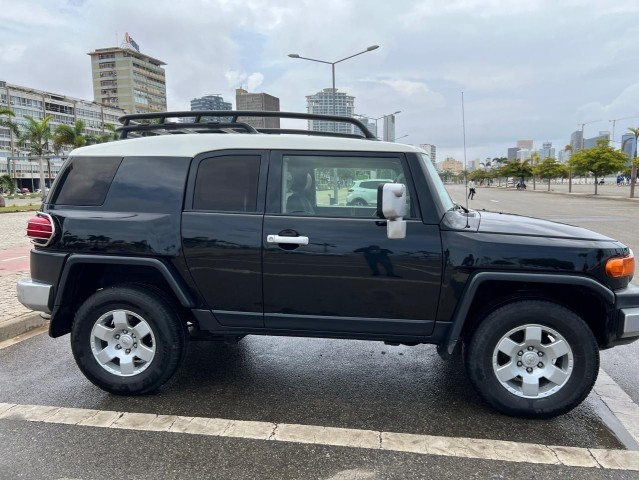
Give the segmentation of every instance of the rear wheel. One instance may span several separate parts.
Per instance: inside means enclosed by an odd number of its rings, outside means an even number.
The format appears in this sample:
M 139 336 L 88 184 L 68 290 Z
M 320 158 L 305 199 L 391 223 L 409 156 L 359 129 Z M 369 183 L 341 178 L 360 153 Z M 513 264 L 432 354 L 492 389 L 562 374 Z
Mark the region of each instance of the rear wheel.
M 366 201 L 364 199 L 358 198 L 354 200 L 353 200 L 351 204 L 354 206 L 366 206 L 368 205 Z
M 171 378 L 180 365 L 186 349 L 187 337 L 186 326 L 180 319 L 177 309 L 156 290 L 152 288 L 147 289 L 138 285 L 107 288 L 96 293 L 87 299 L 77 312 L 74 322 L 71 338 L 72 349 L 76 362 L 86 377 L 97 386 L 111 393 L 124 395 L 145 394 L 156 390 Z
M 536 300 L 527 300 L 512 303 L 490 313 L 482 322 L 474 333 L 468 346 L 466 358 L 466 369 L 472 384 L 486 402 L 499 411 L 511 415 L 532 418 L 549 418 L 568 412 L 582 402 L 593 387 L 599 368 L 599 352 L 593 333 L 585 322 L 573 312 L 557 304 Z

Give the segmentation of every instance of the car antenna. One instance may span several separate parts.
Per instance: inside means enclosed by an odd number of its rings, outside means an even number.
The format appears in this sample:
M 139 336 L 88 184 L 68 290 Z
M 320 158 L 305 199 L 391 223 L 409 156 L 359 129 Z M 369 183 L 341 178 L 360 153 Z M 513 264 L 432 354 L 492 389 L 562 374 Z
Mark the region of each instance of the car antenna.
M 464 173 L 465 191 L 466 213 L 465 212 L 466 219 L 466 223 L 465 228 L 470 228 L 468 217 L 469 208 L 468 207 L 468 190 L 467 171 L 466 147 L 465 124 L 464 94 L 462 90 L 461 94 L 462 114 L 463 140 L 464 158 Z

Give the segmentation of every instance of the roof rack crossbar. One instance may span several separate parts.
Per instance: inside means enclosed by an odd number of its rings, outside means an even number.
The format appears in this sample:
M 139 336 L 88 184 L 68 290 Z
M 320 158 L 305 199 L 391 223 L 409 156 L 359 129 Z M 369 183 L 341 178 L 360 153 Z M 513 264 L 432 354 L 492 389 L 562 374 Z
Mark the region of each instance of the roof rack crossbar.
M 133 132 L 146 132 L 157 131 L 155 132 L 178 130 L 187 130 L 204 131 L 212 133 L 219 132 L 224 133 L 222 129 L 229 129 L 239 131 L 243 131 L 247 133 L 257 134 L 259 132 L 252 126 L 242 122 L 193 122 L 189 123 L 157 123 L 151 124 L 141 123 L 129 123 L 115 130 L 120 133 L 120 138 L 124 139 L 128 138 L 128 133 Z
M 306 130 L 284 129 L 263 129 L 267 133 L 288 133 L 329 136 L 343 136 L 378 140 L 359 119 L 349 117 L 292 112 L 231 110 L 222 111 L 216 110 L 197 111 L 158 112 L 123 115 L 119 120 L 124 125 L 118 129 L 121 139 L 127 138 L 129 132 L 146 132 L 156 130 L 179 130 L 204 125 L 208 127 L 215 125 L 225 125 L 225 128 L 240 128 L 249 133 L 255 134 L 259 132 L 249 125 L 238 120 L 241 117 L 266 118 L 278 118 L 325 121 L 350 124 L 358 128 L 363 133 L 360 135 L 335 132 L 322 132 L 310 133 Z M 181 123 L 166 123 L 167 118 L 195 118 L 195 122 Z M 224 118 L 224 122 L 213 122 L 209 120 L 202 122 L 203 117 Z M 139 120 L 153 120 L 158 123 L 140 123 Z M 244 125 L 249 126 L 252 130 L 245 129 Z M 229 116 L 232 121 L 227 123 Z

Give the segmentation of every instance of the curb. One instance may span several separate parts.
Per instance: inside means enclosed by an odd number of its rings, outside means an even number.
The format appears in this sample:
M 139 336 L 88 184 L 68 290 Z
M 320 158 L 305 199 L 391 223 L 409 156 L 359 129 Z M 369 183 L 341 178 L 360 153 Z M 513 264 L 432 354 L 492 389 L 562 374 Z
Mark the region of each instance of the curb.
M 607 195 L 599 193 L 596 196 L 594 193 L 578 192 L 568 192 L 551 190 L 531 189 L 533 188 L 524 190 L 524 192 L 537 193 L 549 194 L 554 195 L 561 195 L 577 197 L 597 199 L 604 199 L 620 201 L 639 202 L 639 197 L 635 196 L 633 199 L 628 196 Z M 510 190 L 514 187 L 498 187 L 483 187 L 486 188 L 496 188 L 506 190 Z
M 39 313 L 31 312 L 12 319 L 3 323 L 0 327 L 0 342 L 16 337 L 38 327 L 48 324 L 49 320 L 41 317 Z

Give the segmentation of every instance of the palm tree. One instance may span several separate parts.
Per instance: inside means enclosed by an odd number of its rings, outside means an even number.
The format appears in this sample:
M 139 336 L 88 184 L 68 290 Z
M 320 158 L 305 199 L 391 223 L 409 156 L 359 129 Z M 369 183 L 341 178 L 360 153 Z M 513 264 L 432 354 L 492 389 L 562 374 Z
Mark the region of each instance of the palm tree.
M 13 121 L 9 118 L 0 118 L 0 127 L 3 127 L 9 129 L 10 137 L 11 149 L 13 152 L 14 144 L 14 136 L 19 136 L 19 129 L 18 124 Z M 4 116 L 9 117 L 15 117 L 15 113 L 9 108 L 0 108 L 0 117 Z
M 638 143 L 639 139 L 639 128 L 628 128 L 634 134 L 635 138 L 635 143 L 634 158 L 632 162 L 631 175 L 631 181 L 630 198 L 634 198 L 634 194 L 637 177 L 637 151 L 639 147 Z
M 87 144 L 87 139 L 84 134 L 85 126 L 85 122 L 82 120 L 76 120 L 73 125 L 59 124 L 55 129 L 53 138 L 54 142 L 54 151 L 59 152 L 64 145 L 73 148 L 71 149 L 83 146 Z
M 49 152 L 49 142 L 52 138 L 53 134 L 49 123 L 53 117 L 49 115 L 39 122 L 29 116 L 25 116 L 28 123 L 24 125 L 23 130 L 19 137 L 19 143 L 29 143 L 29 154 L 36 156 L 42 156 Z

